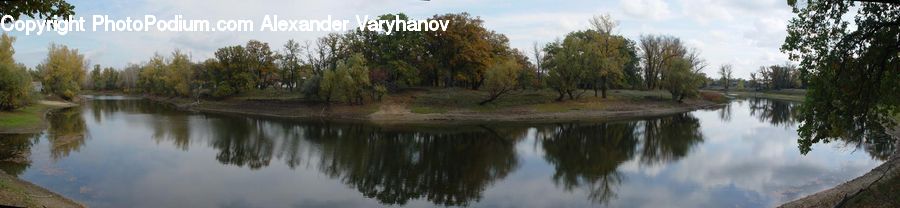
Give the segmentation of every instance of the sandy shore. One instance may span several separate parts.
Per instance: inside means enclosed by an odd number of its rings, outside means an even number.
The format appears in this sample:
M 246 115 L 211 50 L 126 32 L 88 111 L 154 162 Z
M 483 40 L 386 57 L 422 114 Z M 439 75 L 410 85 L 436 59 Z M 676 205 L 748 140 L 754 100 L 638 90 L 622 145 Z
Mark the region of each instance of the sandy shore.
M 4 206 L 21 207 L 40 207 L 69 208 L 86 207 L 81 204 L 26 181 L 21 180 L 2 171 L 0 171 L 0 205 Z

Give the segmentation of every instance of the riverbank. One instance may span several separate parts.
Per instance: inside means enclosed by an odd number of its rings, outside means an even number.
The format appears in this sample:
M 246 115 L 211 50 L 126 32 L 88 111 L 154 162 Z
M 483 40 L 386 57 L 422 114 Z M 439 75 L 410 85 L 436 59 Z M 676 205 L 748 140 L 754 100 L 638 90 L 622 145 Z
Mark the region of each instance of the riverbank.
M 18 207 L 83 207 L 85 206 L 50 191 L 0 171 L 0 205 Z M 59 101 L 41 100 L 29 106 L 10 112 L 0 112 L 0 134 L 30 134 L 39 133 L 49 126 L 46 116 L 56 110 L 77 106 L 77 104 L 68 102 Z M 22 159 L 20 158 L 14 158 L 11 160 Z
M 351 105 L 337 104 L 331 105 L 289 97 L 257 96 L 243 96 L 216 101 L 177 98 L 147 97 L 152 100 L 168 103 L 182 109 L 200 112 L 233 114 L 298 119 L 355 120 L 385 125 L 402 124 L 463 123 L 504 122 L 529 123 L 563 122 L 568 121 L 604 121 L 656 116 L 690 111 L 719 105 L 722 99 L 708 98 L 722 95 L 720 94 L 705 95 L 705 98 L 689 99 L 682 103 L 673 102 L 665 91 L 656 91 L 611 90 L 607 99 L 599 98 L 587 93 L 581 99 L 554 102 L 556 94 L 548 90 L 525 91 L 509 96 L 487 105 L 476 105 L 484 97 L 483 92 L 460 89 L 413 89 L 385 96 L 382 101 L 360 105 Z
M 69 208 L 86 207 L 81 204 L 26 181 L 21 180 L 2 171 L 0 171 L 0 205 L 4 206 L 19 207 L 40 207 Z
M 895 147 L 893 155 L 885 162 L 867 173 L 861 176 L 832 188 L 789 202 L 780 206 L 782 208 L 801 208 L 824 207 L 900 207 L 900 147 L 900 126 L 897 126 L 888 133 L 895 139 Z M 900 117 L 896 120 L 900 121 Z
M 39 133 L 48 126 L 48 122 L 46 120 L 46 115 L 54 110 L 59 109 L 77 106 L 77 104 L 68 102 L 58 101 L 42 100 L 28 106 L 11 112 L 0 111 L 0 134 L 18 134 Z
M 781 90 L 755 91 L 735 90 L 727 92 L 727 94 L 739 97 L 754 98 L 762 98 L 784 100 L 801 102 L 805 99 L 806 89 L 783 89 Z

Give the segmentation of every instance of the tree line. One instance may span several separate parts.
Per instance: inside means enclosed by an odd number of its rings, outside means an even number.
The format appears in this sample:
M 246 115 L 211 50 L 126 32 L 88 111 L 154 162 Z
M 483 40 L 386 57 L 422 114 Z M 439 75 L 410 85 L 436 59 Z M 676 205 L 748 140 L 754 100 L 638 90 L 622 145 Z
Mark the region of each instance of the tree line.
M 85 79 L 85 57 L 76 50 L 63 45 L 51 44 L 48 48 L 47 58 L 33 70 L 27 68 L 24 64 L 18 63 L 13 59 L 15 38 L 4 33 L 0 39 L 0 110 L 13 110 L 27 105 L 38 95 L 32 82 L 36 80 L 42 83 L 42 91 L 55 95 L 67 100 L 75 99 L 81 91 L 81 84 Z
M 83 55 L 62 45 L 50 45 L 47 59 L 32 72 L 34 78 L 43 81 L 46 92 L 71 100 L 83 88 L 102 91 L 109 90 L 167 96 L 220 99 L 257 89 L 262 90 L 273 89 L 284 92 L 296 92 L 308 99 L 331 103 L 362 104 L 369 101 L 376 101 L 386 94 L 413 87 L 461 88 L 482 91 L 485 95 L 481 105 L 525 89 L 551 89 L 559 94 L 556 100 L 577 99 L 587 92 L 606 98 L 608 89 L 668 90 L 676 102 L 695 95 L 699 88 L 706 85 L 708 78 L 700 71 L 707 66 L 696 49 L 687 46 L 677 37 L 662 35 L 643 35 L 637 42 L 615 33 L 618 22 L 608 15 L 599 15 L 589 20 L 590 28 L 569 33 L 562 38 L 546 44 L 535 44 L 532 57 L 509 46 L 509 39 L 504 35 L 485 28 L 481 19 L 465 13 L 434 15 L 432 19 L 451 20 L 447 31 L 395 32 L 360 30 L 329 34 L 310 42 L 288 41 L 277 49 L 265 42 L 252 40 L 242 45 L 227 46 L 216 50 L 213 57 L 199 62 L 193 62 L 188 54 L 177 50 L 168 55 L 155 55 L 145 62 L 117 69 L 95 65 L 89 73 Z M 384 14 L 379 19 L 394 20 L 394 14 Z M 404 13 L 396 14 L 401 20 L 409 19 Z

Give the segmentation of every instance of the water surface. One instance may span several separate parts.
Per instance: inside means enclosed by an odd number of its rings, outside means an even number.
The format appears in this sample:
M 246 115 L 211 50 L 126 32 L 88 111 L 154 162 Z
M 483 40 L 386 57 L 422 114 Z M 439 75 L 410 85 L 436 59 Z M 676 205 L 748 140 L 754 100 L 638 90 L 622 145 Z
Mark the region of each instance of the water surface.
M 480 125 L 385 127 L 356 123 L 297 121 L 192 113 L 179 111 L 147 101 L 117 97 L 99 97 L 80 106 L 51 115 L 51 128 L 39 135 L 4 135 L 0 139 L 0 167 L 7 172 L 93 207 L 367 207 L 390 206 L 428 207 L 439 206 L 518 207 L 769 207 L 828 188 L 866 172 L 881 163 L 889 149 L 842 143 L 819 144 L 805 157 L 798 152 L 794 103 L 762 99 L 738 100 L 722 108 L 645 119 L 599 123 L 560 123 L 541 125 Z

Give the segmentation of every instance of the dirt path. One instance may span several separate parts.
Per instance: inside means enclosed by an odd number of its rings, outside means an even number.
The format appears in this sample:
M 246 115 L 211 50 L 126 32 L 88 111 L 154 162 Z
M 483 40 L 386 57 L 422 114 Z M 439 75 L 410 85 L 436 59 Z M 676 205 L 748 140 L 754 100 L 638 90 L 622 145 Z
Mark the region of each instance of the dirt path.
M 21 207 L 49 207 L 58 208 L 81 207 L 85 207 L 85 206 L 52 192 L 31 183 L 24 181 L 0 171 L 0 205 L 4 206 Z

